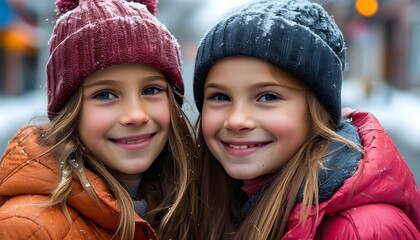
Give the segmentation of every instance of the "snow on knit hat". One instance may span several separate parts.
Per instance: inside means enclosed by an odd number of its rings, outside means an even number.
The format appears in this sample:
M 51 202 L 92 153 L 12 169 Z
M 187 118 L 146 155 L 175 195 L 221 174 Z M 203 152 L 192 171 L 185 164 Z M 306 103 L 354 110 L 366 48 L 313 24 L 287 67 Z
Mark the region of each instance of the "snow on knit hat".
M 133 63 L 145 64 L 161 70 L 172 84 L 177 87 L 179 92 L 183 95 L 184 87 L 181 72 L 181 62 L 179 46 L 173 35 L 153 16 L 157 11 L 157 0 L 138 0 L 134 1 L 122 0 L 57 0 L 56 4 L 58 11 L 58 15 L 50 42 L 50 56 L 47 66 L 48 96 L 48 110 L 50 115 L 61 110 L 71 95 L 78 87 L 86 77 L 98 70 L 106 68 L 116 64 Z
M 308 86 L 314 91 L 335 122 L 339 122 L 341 114 L 341 95 L 342 75 L 345 65 L 346 50 L 343 35 L 333 19 L 320 5 L 306 0 L 257 0 L 244 4 L 231 11 L 229 15 L 216 24 L 201 40 L 196 57 L 194 77 L 194 96 L 198 110 L 201 112 L 203 104 L 204 82 L 211 67 L 217 60 L 229 56 L 252 56 L 270 62 L 290 71 L 296 75 Z

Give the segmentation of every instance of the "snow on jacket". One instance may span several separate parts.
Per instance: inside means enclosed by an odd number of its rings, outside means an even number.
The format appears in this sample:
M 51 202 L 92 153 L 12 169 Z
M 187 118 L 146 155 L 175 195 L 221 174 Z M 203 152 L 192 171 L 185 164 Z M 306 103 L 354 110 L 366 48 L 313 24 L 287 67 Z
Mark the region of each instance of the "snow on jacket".
M 24 127 L 13 138 L 6 149 L 0 163 L 0 239 L 40 239 L 44 240 L 51 239 L 111 239 L 117 229 L 120 211 L 117 201 L 111 195 L 110 191 L 100 177 L 89 171 L 88 176 L 100 200 L 101 208 L 99 208 L 83 189 L 80 183 L 74 183 L 67 201 L 68 209 L 73 222 L 69 223 L 60 207 L 41 207 L 30 204 L 46 200 L 58 184 L 58 164 L 56 160 L 49 156 L 36 157 L 46 149 L 38 144 L 39 136 L 38 127 Z M 146 221 L 136 215 L 132 220 L 136 222 L 135 233 L 135 239 L 157 239 L 156 233 Z
M 343 182 L 342 186 L 327 200 L 321 203 L 319 207 L 319 215 L 317 219 L 315 209 L 312 209 L 311 214 L 306 222 L 299 224 L 299 212 L 301 208 L 300 203 L 296 206 L 289 218 L 287 232 L 283 239 L 369 239 L 420 239 L 420 194 L 412 173 L 391 139 L 373 115 L 366 112 L 354 111 L 347 114 L 357 131 L 364 149 L 364 154 L 355 173 Z

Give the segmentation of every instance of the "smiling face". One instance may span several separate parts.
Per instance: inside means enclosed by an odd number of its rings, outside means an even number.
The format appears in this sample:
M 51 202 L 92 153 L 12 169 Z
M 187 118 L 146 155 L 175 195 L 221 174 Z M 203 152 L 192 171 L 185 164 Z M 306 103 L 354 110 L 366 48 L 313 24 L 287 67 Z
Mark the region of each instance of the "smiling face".
M 211 68 L 206 79 L 204 87 L 204 103 L 202 113 L 202 127 L 203 135 L 209 149 L 231 177 L 238 179 L 252 179 L 262 175 L 276 171 L 284 165 L 299 149 L 307 138 L 310 126 L 309 119 L 309 113 L 306 100 L 306 91 L 296 83 L 298 79 L 293 75 L 281 69 L 276 70 L 267 62 L 252 57 L 229 57 L 218 61 Z
M 167 142 L 170 128 L 170 117 L 168 97 L 168 84 L 163 74 L 154 68 L 138 64 L 127 64 L 123 65 L 117 65 L 95 72 L 83 81 L 83 99 L 81 115 L 78 124 L 78 129 L 81 140 L 91 153 L 106 165 L 116 177 L 120 176 L 137 178 L 139 174 L 147 170 L 160 153 Z

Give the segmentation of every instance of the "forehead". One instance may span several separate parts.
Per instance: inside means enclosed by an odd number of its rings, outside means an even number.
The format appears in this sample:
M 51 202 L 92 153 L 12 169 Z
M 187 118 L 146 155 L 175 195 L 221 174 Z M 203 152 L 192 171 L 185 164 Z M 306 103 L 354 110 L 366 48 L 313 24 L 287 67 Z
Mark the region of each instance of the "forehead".
M 205 84 L 209 82 L 219 82 L 228 81 L 235 77 L 239 77 L 243 80 L 242 85 L 246 82 L 257 82 L 269 79 L 263 77 L 270 76 L 270 79 L 277 81 L 281 85 L 295 89 L 306 89 L 306 87 L 302 81 L 293 73 L 285 69 L 264 60 L 258 58 L 246 56 L 229 56 L 221 59 L 215 62 L 208 73 Z
M 153 67 L 141 64 L 117 64 L 106 68 L 97 70 L 97 71 L 89 75 L 85 80 L 85 82 L 90 80 L 101 79 L 122 79 L 126 77 L 135 76 L 139 76 L 139 77 L 151 75 L 164 77 L 163 73 L 159 70 Z

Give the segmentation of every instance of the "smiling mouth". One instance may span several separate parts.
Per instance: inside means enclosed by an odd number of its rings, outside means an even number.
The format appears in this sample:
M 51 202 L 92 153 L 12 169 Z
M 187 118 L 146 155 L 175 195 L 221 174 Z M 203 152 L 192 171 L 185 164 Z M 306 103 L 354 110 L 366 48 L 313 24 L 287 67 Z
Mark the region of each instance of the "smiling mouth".
M 114 140 L 114 142 L 124 144 L 135 144 L 140 143 L 146 141 L 146 138 L 142 138 L 144 139 L 132 140 Z
M 258 143 L 248 144 L 231 144 L 233 143 L 222 142 L 224 145 L 230 148 L 237 150 L 243 150 L 247 149 L 256 148 L 262 147 L 267 145 L 272 142 L 269 141 L 267 142 Z
M 153 134 L 151 134 L 146 136 L 134 138 L 133 137 L 131 138 L 112 139 L 109 140 L 115 143 L 120 144 L 132 145 L 142 143 L 146 141 L 147 141 L 155 135 Z
M 261 142 L 257 143 L 255 142 L 231 143 L 221 141 L 224 147 L 228 154 L 237 157 L 244 157 L 258 152 L 263 149 L 264 149 L 264 147 L 269 145 L 273 141 Z
M 231 148 L 236 149 L 246 149 L 251 148 L 260 147 L 266 144 L 266 143 L 259 144 L 243 145 L 236 145 L 224 143 L 227 145 Z

